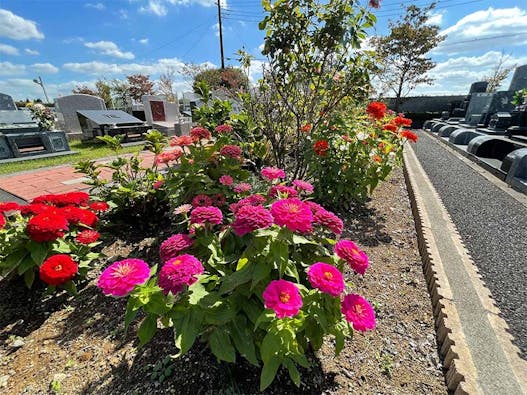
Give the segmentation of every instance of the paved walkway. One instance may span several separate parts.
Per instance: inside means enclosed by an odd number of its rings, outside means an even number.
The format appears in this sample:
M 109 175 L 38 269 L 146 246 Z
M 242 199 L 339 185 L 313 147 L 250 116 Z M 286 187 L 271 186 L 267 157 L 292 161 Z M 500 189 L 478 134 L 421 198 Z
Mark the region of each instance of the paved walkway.
M 23 200 L 28 201 L 42 194 L 51 194 L 85 190 L 91 187 L 84 183 L 85 179 L 83 174 L 77 173 L 72 165 L 60 165 L 62 166 L 51 167 L 0 176 L 0 189 Z M 150 152 L 144 151 L 140 155 L 143 161 L 143 166 L 147 167 L 152 165 L 154 160 L 154 155 Z M 111 178 L 112 171 L 108 169 L 101 169 L 101 177 L 107 179 Z M 97 163 L 109 163 L 113 158 L 105 158 Z M 0 200 L 8 200 L 6 194 L 0 195 Z

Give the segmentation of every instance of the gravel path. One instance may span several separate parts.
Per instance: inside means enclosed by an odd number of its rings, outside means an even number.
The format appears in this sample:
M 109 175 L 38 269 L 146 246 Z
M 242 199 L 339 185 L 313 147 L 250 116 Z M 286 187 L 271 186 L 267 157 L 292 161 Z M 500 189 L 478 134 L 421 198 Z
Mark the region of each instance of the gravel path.
M 442 143 L 421 131 L 419 141 L 413 148 L 420 162 L 443 201 L 463 240 L 510 328 L 511 332 L 515 338 L 515 344 L 521 349 L 523 358 L 527 360 L 527 208 L 480 175 L 444 148 Z

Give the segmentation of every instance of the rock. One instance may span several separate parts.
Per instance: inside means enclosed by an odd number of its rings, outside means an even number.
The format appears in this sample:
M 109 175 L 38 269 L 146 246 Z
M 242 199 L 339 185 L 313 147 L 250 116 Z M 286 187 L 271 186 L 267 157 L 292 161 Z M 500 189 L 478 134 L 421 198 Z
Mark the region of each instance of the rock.
M 19 348 L 24 346 L 25 345 L 25 341 L 21 338 L 17 338 L 11 343 L 11 347 L 14 348 Z
M 0 376 L 0 388 L 2 388 L 7 387 L 9 376 L 7 375 L 2 375 L 4 376 Z

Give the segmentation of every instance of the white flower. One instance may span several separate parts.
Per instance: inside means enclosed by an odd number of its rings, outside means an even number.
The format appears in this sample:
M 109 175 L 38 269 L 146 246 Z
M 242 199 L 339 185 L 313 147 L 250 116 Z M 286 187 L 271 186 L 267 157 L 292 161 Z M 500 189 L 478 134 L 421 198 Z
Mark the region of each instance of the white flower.
M 357 136 L 357 140 L 361 141 L 366 139 L 368 136 L 368 134 L 363 132 L 358 132 L 356 138 Z

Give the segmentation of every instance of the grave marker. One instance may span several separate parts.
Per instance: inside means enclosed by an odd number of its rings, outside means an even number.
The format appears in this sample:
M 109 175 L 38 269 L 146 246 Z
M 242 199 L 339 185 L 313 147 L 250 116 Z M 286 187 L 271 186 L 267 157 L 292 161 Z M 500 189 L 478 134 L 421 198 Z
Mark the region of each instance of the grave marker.
M 17 108 L 15 103 L 12 97 L 9 95 L 2 93 L 0 93 L 0 110 L 13 111 L 17 111 Z
M 57 112 L 60 128 L 65 130 L 67 133 L 82 134 L 82 129 L 77 114 L 77 110 L 106 110 L 104 100 L 98 97 L 84 94 L 74 94 L 54 99 Z

